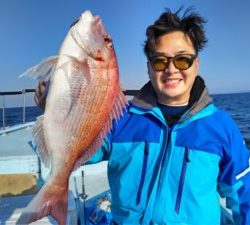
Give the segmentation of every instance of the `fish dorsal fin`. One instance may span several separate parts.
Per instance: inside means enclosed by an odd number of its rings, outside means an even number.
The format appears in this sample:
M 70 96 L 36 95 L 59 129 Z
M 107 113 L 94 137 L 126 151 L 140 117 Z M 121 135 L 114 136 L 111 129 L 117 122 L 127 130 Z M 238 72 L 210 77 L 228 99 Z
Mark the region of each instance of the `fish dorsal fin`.
M 43 60 L 38 64 L 28 69 L 18 77 L 20 77 L 27 76 L 36 79 L 41 80 L 45 80 L 45 81 L 49 80 L 54 71 L 54 69 L 58 61 L 59 56 L 53 56 L 46 58 Z
M 117 120 L 122 116 L 126 109 L 128 104 L 128 102 L 123 92 L 121 87 L 119 85 L 119 91 L 115 101 L 113 105 L 112 109 L 106 122 L 102 129 L 97 136 L 95 140 L 88 148 L 85 152 L 82 158 L 78 159 L 75 165 L 74 169 L 76 169 L 81 166 L 86 162 L 88 158 L 92 156 L 94 153 L 101 145 L 108 132 L 112 129 L 113 122 Z
M 43 125 L 44 117 L 43 115 L 38 117 L 34 127 L 33 130 L 33 134 L 34 140 L 36 144 L 36 152 L 41 160 L 44 164 L 46 168 L 49 168 L 50 166 L 50 158 L 51 154 L 46 146 L 44 134 L 44 127 Z

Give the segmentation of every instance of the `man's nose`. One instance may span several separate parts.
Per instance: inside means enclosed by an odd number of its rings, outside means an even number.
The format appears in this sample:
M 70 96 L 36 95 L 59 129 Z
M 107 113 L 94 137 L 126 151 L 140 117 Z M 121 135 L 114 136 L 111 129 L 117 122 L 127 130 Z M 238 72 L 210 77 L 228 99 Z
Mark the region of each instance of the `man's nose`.
M 170 74 L 176 73 L 178 70 L 175 66 L 172 58 L 170 61 L 169 59 L 169 62 L 167 66 L 166 71 Z

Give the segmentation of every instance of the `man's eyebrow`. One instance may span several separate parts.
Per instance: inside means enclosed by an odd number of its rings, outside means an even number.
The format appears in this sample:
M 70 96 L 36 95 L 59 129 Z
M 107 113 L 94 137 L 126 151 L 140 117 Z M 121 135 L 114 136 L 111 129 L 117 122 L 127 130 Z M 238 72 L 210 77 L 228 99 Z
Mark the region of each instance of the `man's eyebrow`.
M 179 51 L 174 55 L 183 54 L 196 54 L 194 53 L 190 53 L 189 51 L 185 50 L 181 50 Z M 155 52 L 151 55 L 156 56 L 166 56 L 169 57 L 165 54 L 167 53 L 161 52 Z

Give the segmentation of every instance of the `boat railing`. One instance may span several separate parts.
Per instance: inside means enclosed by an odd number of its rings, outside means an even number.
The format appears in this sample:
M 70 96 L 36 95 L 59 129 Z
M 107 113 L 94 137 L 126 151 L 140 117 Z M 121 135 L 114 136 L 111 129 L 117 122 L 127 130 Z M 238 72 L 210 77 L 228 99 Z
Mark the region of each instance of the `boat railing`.
M 5 97 L 7 96 L 18 95 L 22 95 L 23 97 L 23 102 L 22 109 L 23 107 L 22 114 L 22 123 L 25 123 L 26 121 L 26 94 L 28 93 L 35 92 L 35 89 L 23 89 L 19 91 L 6 91 L 0 92 L 0 95 L 2 99 L 2 129 L 5 129 L 6 125 L 6 120 L 5 122 L 6 116 L 5 111 L 6 107 L 5 103 L 6 101 Z
M 2 125 L 1 129 L 5 129 L 6 125 L 6 115 L 5 111 L 6 107 L 5 102 L 6 99 L 5 98 L 6 96 L 17 95 L 21 95 L 23 96 L 23 100 L 22 109 L 23 107 L 22 114 L 22 122 L 23 124 L 26 123 L 26 94 L 28 93 L 35 92 L 35 89 L 23 89 L 20 91 L 6 91 L 0 92 L 0 95 L 2 99 Z M 137 95 L 139 91 L 137 90 L 125 90 L 124 93 L 129 96 L 133 96 Z

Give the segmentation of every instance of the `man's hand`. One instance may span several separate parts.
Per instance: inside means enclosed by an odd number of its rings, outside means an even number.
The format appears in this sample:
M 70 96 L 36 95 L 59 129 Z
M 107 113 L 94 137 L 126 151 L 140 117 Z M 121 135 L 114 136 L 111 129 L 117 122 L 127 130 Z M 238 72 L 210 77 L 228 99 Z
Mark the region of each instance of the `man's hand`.
M 45 81 L 41 80 L 43 81 L 39 81 L 39 83 L 35 91 L 34 100 L 37 106 L 41 108 L 45 109 L 46 99 L 48 93 L 49 81 Z

